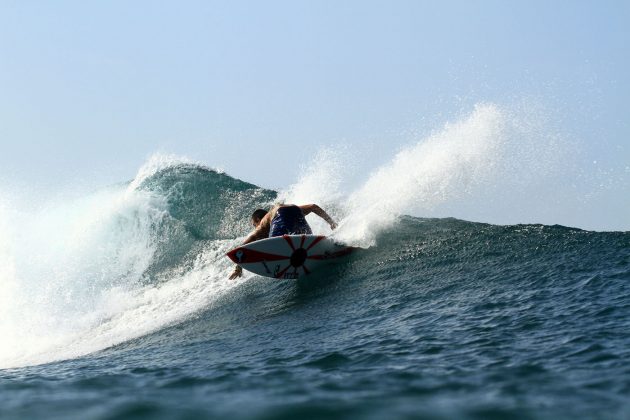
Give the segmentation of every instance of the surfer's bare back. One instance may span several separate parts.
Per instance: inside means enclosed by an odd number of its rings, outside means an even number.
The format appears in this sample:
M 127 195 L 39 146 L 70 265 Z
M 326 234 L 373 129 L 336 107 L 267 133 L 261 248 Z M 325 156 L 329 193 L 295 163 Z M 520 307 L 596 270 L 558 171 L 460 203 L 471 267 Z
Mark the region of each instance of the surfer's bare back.
M 276 205 L 268 212 L 262 209 L 258 209 L 254 211 L 251 217 L 252 224 L 255 228 L 253 232 L 248 235 L 242 245 L 247 244 L 268 237 L 272 237 L 293 234 L 312 234 L 312 230 L 304 217 L 312 212 L 326 221 L 330 225 L 331 229 L 335 229 L 337 225 L 334 221 L 322 208 L 315 204 L 310 204 L 299 206 L 291 204 L 284 204 L 282 205 Z M 229 277 L 230 281 L 242 275 L 242 268 L 237 265 L 232 273 Z

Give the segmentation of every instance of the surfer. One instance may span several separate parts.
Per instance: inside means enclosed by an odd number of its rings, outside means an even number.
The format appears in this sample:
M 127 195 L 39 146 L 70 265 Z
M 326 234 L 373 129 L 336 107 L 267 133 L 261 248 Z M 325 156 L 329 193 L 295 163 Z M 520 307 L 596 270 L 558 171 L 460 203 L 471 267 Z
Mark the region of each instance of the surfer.
M 304 217 L 311 213 L 318 215 L 330 225 L 331 229 L 335 229 L 337 225 L 334 221 L 322 208 L 315 204 L 310 204 L 299 206 L 291 204 L 283 204 L 281 205 L 276 205 L 268 212 L 262 209 L 258 209 L 254 211 L 251 217 L 252 224 L 255 228 L 253 232 L 248 235 L 242 245 L 247 244 L 268 237 L 272 237 L 293 234 L 312 234 L 312 230 Z M 231 280 L 241 276 L 243 268 L 237 265 L 229 278 Z

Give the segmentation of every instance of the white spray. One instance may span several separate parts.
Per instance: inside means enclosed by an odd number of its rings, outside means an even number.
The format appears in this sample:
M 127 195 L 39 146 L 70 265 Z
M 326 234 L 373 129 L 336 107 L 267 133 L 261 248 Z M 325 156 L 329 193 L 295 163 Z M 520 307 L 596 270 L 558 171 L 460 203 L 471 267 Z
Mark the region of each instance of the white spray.
M 550 128 L 542 109 L 534 103 L 524 103 L 505 109 L 493 104 L 478 104 L 468 116 L 455 123 L 448 123 L 442 129 L 420 139 L 399 151 L 391 161 L 374 170 L 363 184 L 339 199 L 342 186 L 336 176 L 348 165 L 338 154 L 321 165 L 322 156 L 329 157 L 331 153 L 319 156 L 305 170 L 301 179 L 283 194 L 286 201 L 303 202 L 308 197 L 314 197 L 332 206 L 341 220 L 340 227 L 334 234 L 339 240 L 357 246 L 367 247 L 373 245 L 377 234 L 392 225 L 401 214 L 434 217 L 454 216 L 466 219 L 496 223 L 536 222 L 553 220 L 545 194 L 558 196 L 558 191 L 567 189 L 560 174 L 570 170 L 566 154 L 568 143 L 557 131 Z M 330 179 L 336 179 L 330 196 L 325 193 Z M 561 184 L 550 188 L 550 178 Z M 318 224 L 319 232 L 327 233 L 326 228 Z M 351 161 L 354 166 L 359 156 L 353 155 Z

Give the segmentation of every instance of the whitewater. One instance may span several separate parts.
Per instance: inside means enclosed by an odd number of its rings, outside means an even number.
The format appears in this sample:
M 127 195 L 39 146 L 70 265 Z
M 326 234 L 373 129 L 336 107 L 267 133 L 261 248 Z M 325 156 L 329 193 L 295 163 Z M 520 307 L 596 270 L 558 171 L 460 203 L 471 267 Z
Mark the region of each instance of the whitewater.
M 483 102 L 466 114 L 412 140 L 355 183 L 352 151 L 337 146 L 324 149 L 304 165 L 299 178 L 278 192 L 243 181 L 191 159 L 156 153 L 139 169 L 134 179 L 79 196 L 62 196 L 41 202 L 1 190 L 0 223 L 0 385 L 3 417 L 104 418 L 152 415 L 168 417 L 227 416 L 239 418 L 293 418 L 304 415 L 336 417 L 526 418 L 586 416 L 607 418 L 630 416 L 630 328 L 630 232 L 598 232 L 563 226 L 561 218 L 586 200 L 567 180 L 588 181 L 566 156 L 580 154 L 572 140 L 550 127 L 541 110 L 523 105 L 509 108 Z M 226 280 L 233 267 L 224 255 L 248 234 L 250 211 L 279 202 L 322 205 L 340 224 L 334 232 L 316 218 L 308 218 L 315 231 L 363 249 L 346 262 L 300 282 L 267 280 L 250 274 L 236 281 Z M 536 224 L 541 220 L 554 220 L 552 225 Z

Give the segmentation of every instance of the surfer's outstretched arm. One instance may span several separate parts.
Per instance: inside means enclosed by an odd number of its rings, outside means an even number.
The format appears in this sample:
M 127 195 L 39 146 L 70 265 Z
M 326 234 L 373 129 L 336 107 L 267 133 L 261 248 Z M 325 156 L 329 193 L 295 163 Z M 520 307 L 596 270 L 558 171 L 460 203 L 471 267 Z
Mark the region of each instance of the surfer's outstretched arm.
M 249 234 L 242 244 L 243 245 L 262 239 L 268 237 L 270 228 L 271 219 L 271 215 L 269 212 L 260 222 L 254 231 Z M 242 268 L 238 264 L 234 270 L 229 277 L 230 281 L 242 275 Z
M 334 221 L 322 208 L 315 204 L 309 204 L 305 205 L 299 206 L 305 216 L 311 213 L 311 212 L 317 215 L 326 221 L 330 225 L 331 229 L 336 229 L 337 225 Z

